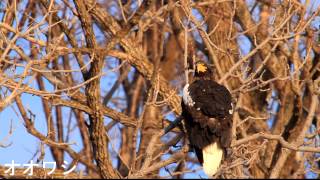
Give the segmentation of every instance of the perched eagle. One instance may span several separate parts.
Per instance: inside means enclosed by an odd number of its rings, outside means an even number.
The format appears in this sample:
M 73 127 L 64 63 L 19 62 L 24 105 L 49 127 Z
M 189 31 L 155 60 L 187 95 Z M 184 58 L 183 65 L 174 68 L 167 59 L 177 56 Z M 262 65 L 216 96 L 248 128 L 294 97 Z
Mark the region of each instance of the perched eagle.
M 209 177 L 215 175 L 222 161 L 227 154 L 227 149 L 230 145 L 231 141 L 232 113 L 232 98 L 230 93 L 227 88 L 214 81 L 212 76 L 212 72 L 209 66 L 202 62 L 196 62 L 194 76 L 192 83 L 186 84 L 183 90 L 182 111 L 182 115 L 184 119 L 185 125 L 191 148 L 193 148 L 201 165 L 202 165 L 205 172 Z

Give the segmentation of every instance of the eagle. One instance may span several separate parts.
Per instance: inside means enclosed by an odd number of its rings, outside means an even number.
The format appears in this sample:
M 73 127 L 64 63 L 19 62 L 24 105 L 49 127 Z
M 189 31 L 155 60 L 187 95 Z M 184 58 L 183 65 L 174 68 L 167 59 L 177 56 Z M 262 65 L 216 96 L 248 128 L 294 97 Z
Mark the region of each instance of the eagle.
M 225 159 L 227 155 L 227 150 L 230 146 L 231 142 L 232 116 L 233 107 L 232 104 L 232 96 L 226 87 L 214 81 L 211 68 L 204 62 L 199 61 L 195 63 L 195 69 L 192 83 L 184 85 L 183 94 L 181 106 L 182 106 L 182 115 L 186 132 L 189 140 L 190 146 L 195 152 L 198 159 L 203 168 L 204 172 L 210 177 L 214 176 L 217 172 L 223 159 Z

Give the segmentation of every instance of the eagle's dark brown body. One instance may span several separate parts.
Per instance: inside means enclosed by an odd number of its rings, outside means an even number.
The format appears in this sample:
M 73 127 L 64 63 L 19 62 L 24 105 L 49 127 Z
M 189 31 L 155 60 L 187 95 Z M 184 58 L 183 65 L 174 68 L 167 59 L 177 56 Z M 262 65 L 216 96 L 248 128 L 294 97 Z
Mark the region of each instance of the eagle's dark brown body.
M 223 86 L 208 78 L 204 78 L 205 76 L 200 77 L 195 79 L 190 85 L 186 85 L 184 92 L 184 97 L 182 103 L 182 113 L 191 147 L 195 150 L 197 156 L 200 163 L 203 164 L 205 160 L 203 158 L 203 149 L 215 143 L 218 148 L 223 151 L 222 155 L 226 156 L 226 149 L 230 146 L 231 140 L 232 114 L 232 98 L 230 92 Z

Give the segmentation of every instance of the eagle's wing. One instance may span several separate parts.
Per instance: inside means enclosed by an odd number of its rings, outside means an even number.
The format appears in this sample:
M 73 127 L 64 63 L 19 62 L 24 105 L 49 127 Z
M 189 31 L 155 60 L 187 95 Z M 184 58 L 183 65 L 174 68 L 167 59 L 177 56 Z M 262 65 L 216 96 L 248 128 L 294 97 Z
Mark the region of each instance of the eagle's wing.
M 192 107 L 187 107 L 188 111 L 193 118 L 192 119 L 194 122 L 191 123 L 193 127 L 190 127 L 193 135 L 193 140 L 196 145 L 211 143 L 212 140 L 218 138 L 221 146 L 225 147 L 229 147 L 231 140 L 231 132 L 232 120 L 231 116 L 232 110 L 232 99 L 231 95 L 227 89 L 223 86 L 213 81 L 209 80 L 197 80 L 192 83 L 188 88 L 191 98 L 194 103 Z M 209 141 L 199 141 L 200 137 L 197 136 L 207 137 Z
M 232 110 L 232 99 L 231 95 L 227 89 L 223 86 L 213 81 L 209 80 L 199 80 L 192 83 L 189 88 L 190 95 L 195 103 L 194 106 L 197 110 L 202 112 L 205 115 L 211 118 L 222 119 L 223 119 L 231 114 Z

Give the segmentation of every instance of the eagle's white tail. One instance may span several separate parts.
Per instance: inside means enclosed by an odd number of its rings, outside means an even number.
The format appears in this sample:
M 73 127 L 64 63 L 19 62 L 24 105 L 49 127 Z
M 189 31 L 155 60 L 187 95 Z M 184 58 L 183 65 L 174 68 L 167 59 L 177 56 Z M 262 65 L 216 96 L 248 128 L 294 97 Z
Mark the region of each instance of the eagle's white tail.
M 223 157 L 223 150 L 219 147 L 217 143 L 212 143 L 204 148 L 202 151 L 203 155 L 203 168 L 205 173 L 210 177 L 212 177 L 217 171 L 220 165 L 221 161 Z

